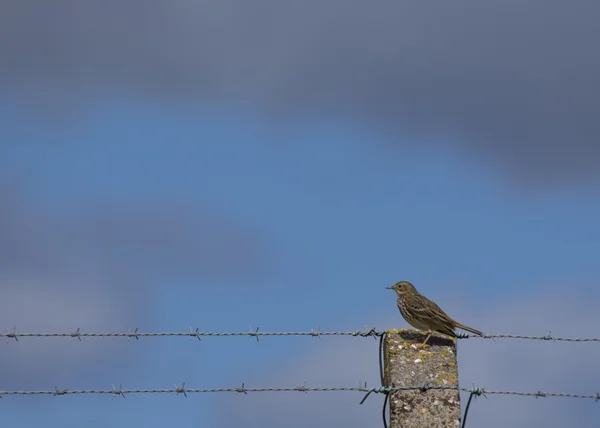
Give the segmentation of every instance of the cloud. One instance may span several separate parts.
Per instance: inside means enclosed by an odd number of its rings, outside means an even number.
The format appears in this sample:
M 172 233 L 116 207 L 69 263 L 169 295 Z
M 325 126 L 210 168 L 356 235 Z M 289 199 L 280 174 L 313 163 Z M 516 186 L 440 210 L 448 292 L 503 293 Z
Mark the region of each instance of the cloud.
M 108 0 L 98 4 L 69 2 L 8 2 L 0 19 L 0 64 L 4 85 L 14 90 L 18 100 L 39 108 L 45 101 L 54 113 L 70 106 L 76 111 L 82 99 L 107 92 L 130 93 L 167 102 L 196 101 L 242 107 L 271 114 L 294 117 L 319 112 L 367 119 L 404 134 L 412 132 L 453 137 L 452 141 L 525 179 L 547 182 L 597 175 L 594 159 L 598 159 L 600 128 L 596 119 L 600 111 L 600 57 L 594 54 L 599 36 L 600 3 L 584 0 L 567 3 L 557 0 L 531 2 L 526 6 L 515 0 L 482 5 L 476 2 L 383 3 L 375 4 L 334 0 L 325 3 L 264 0 L 250 4 L 238 1 L 168 3 L 150 0 L 141 8 L 137 2 Z M 424 139 L 403 138 L 399 145 L 424 144 Z
M 472 385 L 487 389 L 532 392 L 540 391 L 596 394 L 598 385 L 593 383 L 600 375 L 600 370 L 596 363 L 600 357 L 600 349 L 597 343 L 571 343 L 544 341 L 471 339 L 460 341 L 458 349 L 460 385 L 469 389 Z M 490 333 L 545 335 L 550 329 L 555 336 L 586 337 L 597 337 L 596 325 L 600 322 L 600 314 L 593 308 L 599 293 L 565 288 L 546 290 L 541 295 L 523 296 L 517 301 L 505 299 L 476 311 L 468 310 L 464 302 L 453 304 L 448 298 L 446 308 L 452 314 L 463 314 L 462 318 Z M 371 396 L 362 407 L 358 404 L 362 396 L 358 393 L 326 393 L 255 394 L 223 398 L 221 405 L 227 408 L 221 426 L 234 426 L 241 423 L 266 427 L 286 425 L 291 427 L 332 425 L 354 427 L 380 425 L 382 396 Z M 378 384 L 377 346 L 371 341 L 356 339 L 332 340 L 327 338 L 328 343 L 309 346 L 307 350 L 278 366 L 256 373 L 246 381 L 246 385 L 293 386 L 306 381 L 308 386 L 357 386 L 359 378 L 374 386 Z M 468 425 L 489 427 L 520 426 L 537 427 L 554 426 L 588 427 L 597 420 L 597 404 L 592 400 L 541 398 L 490 395 L 486 398 L 480 397 L 471 406 L 468 418 Z M 399 326 L 398 316 L 377 325 Z M 467 395 L 462 395 L 463 412 Z
M 156 299 L 154 290 L 168 279 L 170 284 L 177 281 L 192 281 L 200 286 L 205 281 L 216 278 L 223 279 L 260 275 L 264 266 L 259 238 L 214 209 L 199 210 L 176 201 L 160 201 L 136 204 L 99 202 L 95 205 L 87 205 L 78 211 L 48 206 L 27 195 L 26 189 L 0 181 L 0 275 L 0 326 L 9 329 L 16 326 L 18 332 L 70 332 L 80 328 L 85 332 L 123 331 L 124 326 L 151 326 Z M 128 352 L 136 353 L 138 364 L 146 349 L 144 344 L 131 351 L 126 340 L 84 340 L 80 343 L 72 338 L 39 339 L 23 338 L 17 343 L 12 338 L 0 354 L 0 375 L 4 380 L 5 387 L 36 388 L 52 379 L 75 380 L 82 374 L 89 380 L 102 375 L 103 368 L 125 361 L 127 366 L 135 361 Z M 94 369 L 91 373 L 89 366 L 93 361 Z

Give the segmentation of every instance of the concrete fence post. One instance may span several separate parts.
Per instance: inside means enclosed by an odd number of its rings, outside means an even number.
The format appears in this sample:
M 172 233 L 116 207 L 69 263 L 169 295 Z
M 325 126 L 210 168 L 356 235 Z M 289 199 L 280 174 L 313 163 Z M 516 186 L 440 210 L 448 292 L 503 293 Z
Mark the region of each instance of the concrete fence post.
M 426 337 L 413 330 L 389 330 L 386 336 L 384 346 L 384 385 L 389 387 L 416 386 L 427 384 L 433 386 L 458 386 L 458 372 L 456 346 L 456 342 L 435 333 L 428 342 L 430 346 L 424 349 L 419 346 Z M 424 391 L 418 390 L 394 391 L 389 394 L 390 420 L 390 428 L 409 428 L 460 427 L 460 393 L 456 390 L 439 390 L 431 389 Z

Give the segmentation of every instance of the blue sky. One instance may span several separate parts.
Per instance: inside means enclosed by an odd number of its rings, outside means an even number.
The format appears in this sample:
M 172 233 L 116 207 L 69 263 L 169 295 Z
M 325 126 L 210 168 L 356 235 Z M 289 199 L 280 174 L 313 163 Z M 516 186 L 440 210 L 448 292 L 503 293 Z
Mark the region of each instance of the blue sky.
M 17 190 L 21 199 L 36 206 L 34 222 L 43 224 L 45 215 L 68 221 L 85 219 L 85 210 L 102 208 L 118 215 L 120 206 L 141 208 L 167 205 L 201 214 L 208 211 L 244 232 L 250 254 L 237 255 L 231 266 L 215 273 L 186 268 L 177 273 L 158 258 L 131 275 L 140 282 L 136 287 L 120 281 L 102 283 L 98 287 L 132 289 L 115 308 L 95 316 L 111 318 L 113 310 L 124 323 L 111 326 L 116 332 L 138 327 L 143 331 L 185 331 L 191 326 L 206 331 L 244 331 L 258 326 L 264 331 L 354 330 L 375 326 L 385 328 L 405 326 L 396 311 L 395 298 L 383 288 L 400 279 L 408 279 L 443 306 L 469 308 L 463 313 L 450 312 L 462 321 L 488 332 L 538 334 L 562 330 L 559 323 L 538 328 L 524 323 L 517 326 L 488 321 L 485 314 L 500 307 L 510 317 L 512 302 L 564 292 L 591 293 L 599 273 L 595 260 L 599 243 L 597 190 L 575 186 L 523 193 L 497 169 L 453 149 L 388 150 L 388 137 L 372 129 L 326 118 L 289 125 L 283 130 L 223 110 L 160 108 L 129 100 L 105 105 L 63 130 L 39 129 L 34 131 L 25 115 L 5 115 L 2 124 L 5 141 L 20 142 L 1 147 L 4 185 Z M 167 388 L 185 381 L 189 387 L 230 387 L 252 378 L 252 386 L 290 386 L 273 380 L 272 375 L 304 355 L 307 360 L 344 340 L 370 357 L 370 367 L 350 367 L 338 386 L 356 386 L 361 379 L 376 382 L 376 343 L 370 339 L 263 338 L 259 344 L 248 338 L 207 338 L 200 342 L 180 338 L 142 339 L 138 342 L 121 339 L 86 339 L 80 344 L 64 339 L 37 339 L 36 346 L 62 341 L 56 352 L 63 346 L 86 348 L 94 341 L 115 350 L 111 359 L 83 355 L 68 363 L 77 365 L 76 377 L 67 369 L 51 371 L 33 388 L 108 388 L 121 382 L 127 388 Z M 125 400 L 93 395 L 89 397 L 6 398 L 4 416 L 9 423 L 26 425 L 77 426 L 84 423 L 159 426 L 169 423 L 216 426 L 223 423 L 219 396 L 130 396 Z M 75 330 L 86 315 L 67 307 L 48 320 L 31 311 L 24 297 L 21 318 L 30 318 L 29 328 L 36 331 Z M 67 258 L 91 266 L 90 272 L 110 280 L 133 255 L 127 253 L 118 264 L 59 246 Z M 196 262 L 187 245 L 173 246 L 167 259 L 182 257 L 187 264 Z M 223 245 L 220 235 L 190 235 L 189 239 L 207 239 L 209 247 Z M 28 279 L 26 270 L 18 272 L 5 265 L 6 279 Z M 83 289 L 82 299 L 93 306 L 96 290 L 93 286 Z M 8 357 L 19 347 L 35 338 L 4 345 Z M 88 274 L 74 268 L 51 279 Z M 35 402 L 40 407 L 37 416 L 23 412 Z M 167 234 L 179 225 L 157 223 Z M 240 256 L 251 260 L 251 268 L 238 266 Z M 261 414 L 256 423 L 269 425 L 269 414 Z M 63 233 L 75 235 L 81 232 L 67 224 Z M 579 329 L 563 330 L 564 335 L 579 336 Z M 53 288 L 43 282 L 37 286 L 52 294 Z M 293 378 L 291 387 L 306 381 L 304 377 Z M 532 383 L 523 389 L 535 391 L 542 386 Z M 549 383 L 548 389 L 563 390 L 562 385 Z M 567 410 L 578 405 L 556 402 Z M 9 386 L 21 390 L 17 378 Z M 88 330 L 101 330 L 88 321 Z M 5 314 L 6 328 L 13 325 Z M 232 397 L 233 404 L 246 398 Z
M 390 3 L 385 5 L 261 0 L 260 4 L 232 1 L 176 4 L 146 0 L 142 10 L 133 3 L 105 0 L 101 3 L 14 2 L 3 6 L 0 71 L 0 327 L 22 331 L 187 331 L 190 326 L 205 331 L 298 331 L 406 327 L 386 286 L 407 279 L 461 322 L 489 333 L 597 337 L 600 233 L 599 138 L 600 57 L 595 54 L 600 33 L 600 3 L 547 0 L 527 9 L 515 0 L 476 5 L 469 2 Z M 122 383 L 124 388 L 216 387 L 257 386 L 357 386 L 360 380 L 377 385 L 377 343 L 369 338 L 238 338 L 188 338 L 96 339 L 26 339 L 0 344 L 0 390 L 103 389 Z M 358 393 L 167 396 L 4 397 L 0 402 L 4 422 L 20 426 L 166 426 L 372 426 L 379 423 L 381 397 L 372 397 L 361 407 Z M 494 389 L 598 393 L 600 347 L 593 343 L 468 340 L 459 343 L 460 385 Z M 596 402 L 494 396 L 478 400 L 468 416 L 472 426 L 587 427 L 598 418 Z

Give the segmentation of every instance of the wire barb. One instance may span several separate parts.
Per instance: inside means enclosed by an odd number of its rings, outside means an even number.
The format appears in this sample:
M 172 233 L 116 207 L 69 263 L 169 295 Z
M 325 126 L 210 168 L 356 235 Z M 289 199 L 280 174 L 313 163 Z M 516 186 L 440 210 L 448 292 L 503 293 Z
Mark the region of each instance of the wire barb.
M 304 384 L 296 387 L 296 390 L 300 392 L 304 392 L 307 393 L 309 389 L 307 387 L 305 382 Z
M 482 389 L 477 387 L 473 387 L 469 392 L 474 395 L 477 396 L 484 396 L 485 398 L 485 390 Z
M 19 341 L 18 336 L 16 332 L 16 326 L 13 326 L 12 333 L 8 330 L 7 329 L 7 333 L 5 336 L 8 338 L 14 338 L 17 342 Z
M 60 390 L 55 386 L 54 396 L 65 395 L 68 393 L 68 389 Z
M 362 334 L 362 337 L 372 337 L 375 339 L 377 339 L 378 334 L 375 327 L 374 327 Z M 365 329 L 366 331 L 366 328 Z
M 543 340 L 550 340 L 556 342 L 555 338 L 552 335 L 551 330 L 547 336 L 543 336 L 542 339 Z
M 196 328 L 195 331 L 193 331 L 191 325 L 190 327 L 190 331 L 189 333 L 190 339 L 193 337 L 197 338 L 199 342 L 200 341 L 201 341 L 200 337 L 199 328 Z
M 80 341 L 82 341 L 80 333 L 80 327 L 79 329 L 78 327 L 76 331 L 71 333 L 70 336 L 74 338 L 76 337 Z
M 113 396 L 115 396 L 115 397 L 120 395 L 121 396 L 124 398 L 126 398 L 125 395 L 122 390 L 122 384 L 119 385 L 119 389 L 117 390 L 114 384 L 112 385 L 113 391 Z
M 259 335 L 262 333 L 259 333 L 259 327 L 256 328 L 253 332 L 252 327 L 250 327 L 250 332 L 248 334 L 249 336 L 253 336 L 256 337 L 257 342 L 259 342 Z
M 181 388 L 177 387 L 177 384 L 175 384 L 175 392 L 178 394 L 183 394 L 187 399 L 187 396 L 185 388 L 185 382 L 183 382 Z
M 138 331 L 139 329 L 136 327 L 134 331 L 132 333 L 130 329 L 128 335 L 129 339 L 134 338 L 137 340 L 139 340 L 139 336 Z

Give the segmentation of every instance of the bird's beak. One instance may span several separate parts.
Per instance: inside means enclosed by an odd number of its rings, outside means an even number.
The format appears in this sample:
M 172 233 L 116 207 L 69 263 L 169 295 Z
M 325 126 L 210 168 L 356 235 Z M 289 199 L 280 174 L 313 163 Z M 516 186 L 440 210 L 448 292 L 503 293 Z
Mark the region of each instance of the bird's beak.
M 385 287 L 385 289 L 389 289 L 393 290 L 393 286 L 389 286 Z

